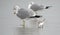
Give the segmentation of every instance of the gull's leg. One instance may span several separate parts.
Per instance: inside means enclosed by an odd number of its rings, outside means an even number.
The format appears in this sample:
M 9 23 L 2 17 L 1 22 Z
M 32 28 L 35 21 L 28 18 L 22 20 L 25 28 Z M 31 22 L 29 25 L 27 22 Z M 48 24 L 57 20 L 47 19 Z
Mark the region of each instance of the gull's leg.
M 43 22 L 39 24 L 38 27 L 39 28 L 43 28 L 43 26 L 44 22 Z
M 23 28 L 25 28 L 25 20 L 23 20 Z
M 43 26 L 45 19 L 43 21 L 39 21 L 38 24 L 38 28 L 43 28 Z

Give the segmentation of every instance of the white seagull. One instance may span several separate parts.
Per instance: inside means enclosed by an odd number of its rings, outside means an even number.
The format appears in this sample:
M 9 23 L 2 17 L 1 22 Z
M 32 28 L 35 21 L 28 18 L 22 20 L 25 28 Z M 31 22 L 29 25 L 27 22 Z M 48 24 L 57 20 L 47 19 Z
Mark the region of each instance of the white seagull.
M 30 18 L 37 18 L 42 17 L 37 15 L 36 15 L 34 11 L 30 9 L 21 8 L 17 5 L 16 5 L 13 10 L 15 15 L 22 19 L 23 21 L 23 27 L 25 27 L 25 20 L 23 19 Z
M 34 10 L 33 11 L 37 14 L 36 10 L 37 11 L 40 11 L 46 9 L 48 9 L 53 6 L 46 6 L 37 4 L 33 2 L 32 2 L 28 5 L 28 9 Z M 39 22 L 38 21 L 39 27 L 42 26 L 42 28 L 45 20 L 45 17 L 44 20 Z
M 40 5 L 33 2 L 31 2 L 28 6 L 28 8 L 33 10 L 34 11 L 42 10 L 47 9 L 48 9 L 53 6 L 47 6 L 45 7 L 44 5 Z

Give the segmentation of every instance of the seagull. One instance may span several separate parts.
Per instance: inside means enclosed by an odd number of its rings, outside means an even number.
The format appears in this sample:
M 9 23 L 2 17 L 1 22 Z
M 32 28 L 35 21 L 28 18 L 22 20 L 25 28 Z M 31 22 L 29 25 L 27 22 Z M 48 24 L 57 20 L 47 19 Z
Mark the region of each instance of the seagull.
M 17 5 L 16 5 L 13 10 L 14 12 L 13 13 L 18 17 L 23 20 L 23 27 L 25 27 L 25 20 L 23 19 L 30 18 L 38 18 L 42 16 L 36 15 L 34 11 L 30 9 L 21 8 Z
M 37 4 L 33 2 L 32 2 L 28 5 L 28 9 L 34 10 L 33 11 L 37 14 L 38 14 L 37 11 L 40 11 L 46 9 L 48 9 L 53 6 L 46 6 Z M 44 20 L 39 22 L 38 21 L 39 27 L 42 26 L 42 28 L 45 20 L 45 17 Z
M 36 11 L 41 10 L 48 9 L 53 6 L 47 6 L 45 7 L 44 5 L 40 5 L 33 2 L 32 2 L 28 5 L 28 9 L 33 9 L 31 10 Z

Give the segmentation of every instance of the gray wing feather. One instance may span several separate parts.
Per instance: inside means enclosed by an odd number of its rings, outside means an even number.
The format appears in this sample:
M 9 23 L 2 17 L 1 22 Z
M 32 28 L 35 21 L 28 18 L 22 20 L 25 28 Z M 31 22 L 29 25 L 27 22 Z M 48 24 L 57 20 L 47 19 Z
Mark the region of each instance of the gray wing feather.
M 18 10 L 17 16 L 22 19 L 28 18 L 29 17 L 33 15 L 33 12 L 29 11 L 31 10 L 28 10 L 21 8 L 22 9 Z
M 33 4 L 31 7 L 31 9 L 35 11 L 42 10 L 43 10 L 44 6 L 42 5 Z

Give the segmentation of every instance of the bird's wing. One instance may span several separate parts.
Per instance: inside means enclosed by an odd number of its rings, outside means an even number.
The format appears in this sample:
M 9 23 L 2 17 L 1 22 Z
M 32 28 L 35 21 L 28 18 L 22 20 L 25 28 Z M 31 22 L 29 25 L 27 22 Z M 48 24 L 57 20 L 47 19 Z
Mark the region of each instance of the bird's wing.
M 30 9 L 29 13 L 31 16 L 35 16 L 37 14 L 32 10 Z
M 35 16 L 35 12 L 31 11 L 33 10 L 21 8 L 18 12 L 17 15 L 19 17 L 22 19 L 29 18 L 27 17 Z

